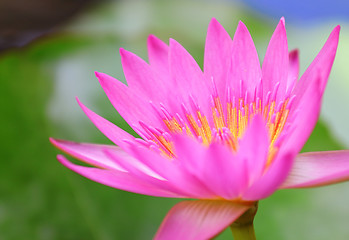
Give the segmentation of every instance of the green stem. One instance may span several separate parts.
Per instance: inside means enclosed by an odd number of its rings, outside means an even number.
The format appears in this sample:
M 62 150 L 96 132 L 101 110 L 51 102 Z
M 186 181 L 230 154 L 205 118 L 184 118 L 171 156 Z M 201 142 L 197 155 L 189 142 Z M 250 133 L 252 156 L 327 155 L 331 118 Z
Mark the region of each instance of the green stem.
M 253 223 L 254 217 L 257 211 L 258 207 L 258 202 L 256 202 L 253 207 L 252 207 L 248 210 L 235 221 L 230 227 L 234 237 L 234 240 L 256 240 Z

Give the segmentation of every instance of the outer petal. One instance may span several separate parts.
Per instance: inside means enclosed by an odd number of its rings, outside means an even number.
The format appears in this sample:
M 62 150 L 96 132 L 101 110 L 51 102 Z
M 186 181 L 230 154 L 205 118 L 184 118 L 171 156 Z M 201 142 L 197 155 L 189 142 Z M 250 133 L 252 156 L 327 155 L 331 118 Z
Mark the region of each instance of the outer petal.
M 96 167 L 114 170 L 122 171 L 127 172 L 121 166 L 111 159 L 105 154 L 103 149 L 108 149 L 112 151 L 126 159 L 131 159 L 132 157 L 126 153 L 120 148 L 115 146 L 98 144 L 80 143 L 50 138 L 51 143 L 56 147 L 61 150 L 78 159 Z
M 232 45 L 232 41 L 229 35 L 225 30 L 215 18 L 213 18 L 210 23 L 207 32 L 206 42 L 205 46 L 204 65 L 204 73 L 207 79 L 211 79 L 212 76 L 217 87 L 218 93 L 221 99 L 223 100 L 226 93 L 226 84 L 228 75 L 227 74 L 231 64 Z
M 315 125 L 320 112 L 321 100 L 323 93 L 334 59 L 338 43 L 340 27 L 337 26 L 330 35 L 324 46 L 315 59 L 302 76 L 291 94 L 296 96 L 295 100 L 290 111 L 288 121 L 292 124 L 289 135 L 283 145 L 288 145 L 287 148 L 292 148 L 296 151 L 300 151 Z
M 231 63 L 229 77 L 230 82 L 229 82 L 228 86 L 236 90 L 235 96 L 239 96 L 241 88 L 243 95 L 246 90 L 253 96 L 255 89 L 261 80 L 261 70 L 258 55 L 254 45 L 253 41 L 249 32 L 246 26 L 240 21 L 239 23 L 233 39 L 233 43 L 231 59 Z M 242 86 L 240 87 L 240 81 L 242 82 Z
M 201 182 L 192 174 L 187 172 L 183 168 L 182 164 L 175 160 L 171 160 L 152 150 L 139 146 L 134 145 L 130 148 L 133 155 L 147 166 L 152 170 L 163 178 L 170 182 L 170 184 L 184 193 L 189 197 L 196 198 L 204 198 L 208 199 L 212 198 L 217 197 L 212 191 L 208 190 L 205 185 Z
M 169 49 L 168 45 L 163 42 L 159 39 L 153 35 L 149 35 L 147 43 L 148 49 L 149 62 L 152 68 L 157 72 L 163 77 L 168 77 L 169 75 L 169 60 L 168 62 Z
M 322 93 L 320 89 L 320 78 L 318 78 L 318 81 L 314 81 L 310 83 L 311 85 L 303 95 L 302 100 L 298 105 L 296 109 L 295 108 L 291 109 L 289 116 L 287 121 L 290 125 L 288 129 L 284 130 L 286 135 L 285 139 L 281 147 L 281 151 L 290 151 L 298 154 L 305 143 L 309 137 L 318 119 L 320 112 Z
M 178 195 L 159 189 L 147 183 L 140 181 L 136 178 L 126 172 L 107 170 L 97 168 L 89 167 L 85 167 L 73 164 L 69 161 L 62 155 L 58 155 L 57 158 L 63 165 L 79 174 L 96 182 L 115 188 L 131 192 L 153 196 L 164 197 L 178 197 Z
M 77 99 L 78 103 L 84 112 L 98 129 L 107 137 L 114 143 L 122 148 L 126 147 L 126 142 L 125 144 L 124 140 L 133 140 L 134 138 L 133 136 L 129 134 L 110 122 L 103 118 L 98 115 L 89 109 L 84 105 Z
M 288 64 L 289 58 L 287 40 L 285 25 L 284 19 L 282 18 L 279 23 L 274 32 L 269 43 L 263 63 L 262 69 L 263 79 L 262 78 L 264 96 L 267 96 L 268 91 L 273 92 L 276 83 L 280 83 L 278 91 L 276 97 L 276 102 L 280 102 L 277 100 L 283 98 L 286 90 L 289 62 Z
M 130 173 L 134 175 L 139 181 L 146 182 L 161 189 L 165 190 L 169 192 L 173 192 L 179 196 L 188 197 L 185 193 L 172 186 L 172 184 L 165 179 L 162 178 L 162 177 L 155 173 L 142 163 L 138 161 L 135 164 L 135 161 L 129 161 L 118 154 L 114 152 L 109 149 L 105 149 L 105 152 L 107 156 L 111 158 Z
M 172 208 L 162 223 L 154 239 L 159 240 L 173 240 L 177 239 L 186 240 L 192 240 L 211 239 L 222 231 L 232 223 L 249 208 L 252 206 L 250 205 L 243 205 L 230 201 L 208 200 L 200 200 L 196 201 L 184 201 L 179 203 Z
M 306 89 L 312 86 L 312 82 L 320 80 L 319 85 L 320 91 L 323 92 L 325 88 L 334 60 L 338 44 L 340 28 L 341 27 L 337 25 L 331 33 L 325 44 L 319 53 L 305 72 L 300 79 L 293 93 L 297 96 L 302 96 Z M 302 98 L 298 98 L 295 103 L 296 106 L 301 99 Z
M 166 100 L 168 97 L 168 90 L 171 89 L 166 78 L 163 79 L 161 75 L 156 74 L 146 62 L 136 55 L 123 49 L 120 49 L 121 59 L 125 76 L 129 87 L 136 92 L 141 94 L 145 96 L 146 98 L 158 103 L 161 102 L 166 104 Z
M 125 85 L 119 81 L 111 77 L 106 74 L 96 72 L 96 75 L 100 82 L 100 83 L 112 104 L 120 114 L 131 126 L 135 125 L 140 128 L 139 123 L 140 120 L 154 127 L 159 127 L 163 126 L 163 122 L 159 119 L 145 96 L 140 94 L 129 88 Z
M 349 179 L 349 150 L 345 150 L 341 151 L 315 152 L 299 154 L 296 159 L 293 167 L 288 177 L 284 183 L 280 188 L 301 188 L 321 186 L 335 183 L 347 180 Z
M 179 43 L 172 39 L 170 39 L 170 53 L 169 57 L 170 65 L 170 73 L 172 78 L 175 83 L 176 91 L 178 94 L 178 100 L 183 103 L 187 103 L 187 106 L 190 106 L 190 95 L 196 101 L 199 106 L 206 116 L 210 116 L 211 112 L 210 101 L 211 92 L 209 91 L 209 87 L 200 68 L 197 64 L 194 59 Z
M 50 138 L 51 143 L 59 149 L 72 156 L 80 160 L 96 167 L 101 168 L 126 172 L 130 172 L 129 170 L 130 166 L 143 174 L 159 179 L 163 179 L 157 174 L 151 170 L 145 165 L 120 148 L 120 147 L 108 145 L 97 144 L 81 143 L 73 142 L 62 140 L 58 140 Z M 129 168 L 125 168 L 125 163 L 126 165 Z

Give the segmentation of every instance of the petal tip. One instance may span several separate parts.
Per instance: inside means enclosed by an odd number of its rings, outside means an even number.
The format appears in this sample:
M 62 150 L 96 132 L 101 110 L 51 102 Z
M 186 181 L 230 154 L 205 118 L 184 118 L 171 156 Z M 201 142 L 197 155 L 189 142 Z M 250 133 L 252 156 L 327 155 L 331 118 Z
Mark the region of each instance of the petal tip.
M 100 82 L 103 81 L 103 80 L 106 75 L 106 74 L 101 72 L 95 71 L 95 73 L 94 71 L 95 75 Z
M 68 160 L 61 154 L 58 154 L 57 156 L 57 160 L 62 164 L 65 166 L 67 166 L 67 164 Z
M 99 78 L 100 73 L 97 71 L 94 72 L 96 77 Z
M 217 24 L 220 25 L 220 24 L 217 19 L 213 17 L 213 19 L 212 17 L 209 24 L 209 28 L 211 26 L 216 26 Z
M 299 53 L 299 49 L 297 48 L 295 49 L 294 49 L 290 51 L 290 55 L 298 55 Z
M 60 154 L 59 153 L 56 157 L 57 159 L 61 164 L 69 169 L 70 169 L 74 171 L 72 168 L 73 165 L 75 165 L 71 163 L 64 155 Z
M 147 39 L 148 46 L 149 45 L 153 45 L 154 43 L 155 42 L 159 40 L 155 35 L 151 34 L 150 34 Z
M 283 15 L 280 19 L 280 22 L 284 23 L 282 24 L 285 25 L 285 19 Z
M 119 52 L 121 56 L 127 51 L 123 48 L 119 48 Z
M 241 26 L 245 26 L 245 24 L 240 20 L 239 19 L 238 26 L 238 27 Z
M 147 39 L 147 42 L 148 48 L 166 48 L 167 44 L 161 40 L 161 39 L 156 36 L 152 34 L 150 34 Z
M 82 108 L 84 107 L 84 105 L 77 96 L 76 99 L 76 100 L 79 106 Z
M 299 62 L 299 49 L 294 49 L 290 51 L 289 54 L 289 58 L 292 64 L 294 61 Z M 298 62 L 297 64 L 299 64 Z
M 127 61 L 132 53 L 128 51 L 123 48 L 120 48 L 119 51 L 120 57 L 121 55 L 121 61 L 125 72 L 125 70 L 124 65 L 127 64 Z
M 219 34 L 223 32 L 223 33 L 226 32 L 224 27 L 222 25 L 216 18 L 212 18 L 209 24 L 207 32 L 208 35 L 213 34 Z
M 179 43 L 174 39 L 173 38 L 169 38 L 169 44 L 170 46 L 174 46 Z
M 234 37 L 235 37 L 235 35 L 241 35 L 245 33 L 248 33 L 250 35 L 248 30 L 245 24 L 241 21 L 239 21 L 237 26 Z M 238 36 L 240 37 L 242 36 Z
M 50 140 L 51 144 L 57 147 L 58 141 L 58 139 L 55 139 L 51 137 L 49 137 L 49 142 Z
M 335 38 L 338 40 L 336 41 L 338 41 L 341 28 L 340 24 L 339 26 L 338 24 L 332 31 L 331 35 Z

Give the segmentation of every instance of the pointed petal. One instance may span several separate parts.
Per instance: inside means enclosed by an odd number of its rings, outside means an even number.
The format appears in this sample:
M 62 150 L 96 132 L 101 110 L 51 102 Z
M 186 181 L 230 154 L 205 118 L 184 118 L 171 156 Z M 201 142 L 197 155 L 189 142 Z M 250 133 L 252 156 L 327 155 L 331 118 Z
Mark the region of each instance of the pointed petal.
M 341 182 L 349 179 L 349 150 L 344 150 L 342 151 L 314 152 L 300 154 L 297 156 L 289 176 L 281 187 L 282 188 L 301 188 L 321 186 Z
M 280 83 L 277 95 L 276 96 L 276 102 L 284 96 L 286 89 L 287 80 L 289 63 L 288 64 L 289 59 L 287 39 L 284 19 L 282 18 L 279 23 L 274 32 L 269 43 L 263 63 L 262 68 L 263 80 L 262 78 L 263 86 L 263 95 L 266 96 L 269 90 L 272 92 L 275 86 L 278 82 Z
M 287 86 L 287 90 L 288 92 L 290 88 L 294 87 L 298 79 L 299 75 L 299 70 L 300 66 L 299 59 L 299 52 L 297 48 L 289 53 L 289 64 L 288 77 Z
M 315 125 L 320 112 L 321 100 L 334 59 L 338 43 L 340 27 L 338 25 L 332 32 L 322 49 L 309 67 L 299 80 L 292 93 L 296 97 L 289 115 L 289 119 L 293 119 L 293 129 L 291 132 L 284 145 L 288 145 L 288 148 L 292 148 L 296 151 L 300 151 Z M 297 111 L 300 113 L 295 117 L 294 115 Z
M 327 83 L 328 78 L 332 67 L 336 52 L 339 38 L 340 26 L 336 26 L 331 33 L 325 44 L 319 53 L 314 60 L 301 77 L 293 93 L 294 95 L 298 96 L 294 104 L 296 107 L 302 99 L 304 92 L 314 84 L 311 83 L 319 79 L 319 87 L 321 92 L 323 92 Z
M 139 94 L 135 92 L 119 81 L 111 77 L 106 74 L 96 72 L 96 75 L 100 83 L 108 97 L 110 101 L 114 107 L 119 113 L 131 126 L 135 125 L 139 127 L 139 121 L 142 121 L 154 127 L 159 127 L 163 126 L 163 122 L 159 119 L 149 103 L 146 99 L 146 97 Z
M 269 150 L 269 146 L 270 142 L 269 139 L 269 134 L 266 128 L 266 124 L 261 115 L 255 116 L 250 125 L 247 129 L 242 139 L 240 140 L 239 145 L 238 157 L 239 161 L 243 161 L 247 163 L 248 183 L 251 184 L 262 175 L 266 163 Z
M 247 90 L 250 94 L 254 94 L 254 91 L 261 79 L 261 70 L 258 55 L 256 50 L 251 36 L 246 26 L 240 21 L 239 23 L 233 39 L 232 55 L 230 56 L 232 60 L 230 69 L 230 73 L 229 79 L 233 82 L 229 82 L 229 86 L 233 89 L 240 91 L 240 81 L 242 81 L 242 95 Z M 238 96 L 241 92 L 236 92 L 235 95 Z
M 252 206 L 250 205 L 243 205 L 230 201 L 208 200 L 199 200 L 197 201 L 184 201 L 177 204 L 171 209 L 162 223 L 154 239 L 159 240 L 172 240 L 179 239 L 183 240 L 210 239 L 217 235 L 232 223 L 249 208 Z
M 201 177 L 206 180 L 206 185 L 220 196 L 226 199 L 235 199 L 239 197 L 240 189 L 245 176 L 243 176 L 244 171 L 242 171 L 242 167 L 236 158 L 228 148 L 218 143 L 212 143 L 207 150 L 205 156 L 202 160 L 204 161 L 205 167 Z
M 153 186 L 141 181 L 134 177 L 130 174 L 126 172 L 107 170 L 97 168 L 80 166 L 72 163 L 63 156 L 58 154 L 57 158 L 64 166 L 93 181 L 115 188 L 126 191 L 147 195 L 161 197 L 178 197 L 175 194 L 158 189 Z
M 84 162 L 97 167 L 107 169 L 120 171 L 127 172 L 130 165 L 135 168 L 142 173 L 150 176 L 155 178 L 162 179 L 162 178 L 136 159 L 126 152 L 119 147 L 110 145 L 97 144 L 81 143 L 74 142 L 50 138 L 51 143 L 59 149 L 72 156 Z M 129 167 L 125 168 L 124 166 Z
M 120 148 L 115 146 L 98 144 L 80 143 L 50 138 L 51 143 L 56 147 L 61 150 L 70 155 L 80 160 L 96 167 L 114 170 L 123 171 L 125 172 L 125 169 L 121 167 L 121 166 L 111 159 L 104 153 L 103 149 L 108 149 L 112 151 L 126 159 L 133 158 L 125 152 Z
M 96 144 L 80 143 L 73 142 L 53 139 L 51 138 L 50 140 L 53 145 L 72 156 L 78 159 L 94 166 L 108 170 L 120 171 L 125 173 L 129 172 L 129 174 L 141 181 L 147 182 L 152 185 L 160 189 L 162 189 L 168 192 L 174 192 L 179 198 L 180 193 L 174 189 L 168 186 L 167 182 L 163 180 L 160 176 L 155 173 L 146 166 L 128 154 L 118 147 L 109 145 Z
M 309 137 L 318 119 L 320 112 L 321 104 L 322 92 L 320 88 L 320 82 L 321 80 L 319 76 L 316 81 L 310 82 L 309 88 L 305 91 L 301 97 L 302 101 L 298 103 L 297 109 L 293 105 L 291 110 L 287 121 L 291 124 L 289 128 L 286 132 L 287 136 L 282 144 L 280 151 L 291 151 L 298 154 L 305 143 Z
M 249 187 L 242 197 L 242 199 L 250 201 L 257 201 L 261 199 L 265 198 L 269 196 L 277 190 L 280 185 L 284 182 L 288 175 L 291 169 L 293 162 L 295 154 L 291 152 L 292 153 L 285 153 L 281 154 L 279 153 L 267 170 L 265 174 L 259 179 Z
M 145 96 L 148 99 L 154 102 L 162 102 L 166 104 L 166 100 L 168 97 L 168 90 L 171 88 L 165 84 L 169 83 L 163 79 L 161 75 L 156 74 L 146 62 L 142 59 L 136 55 L 130 52 L 123 49 L 120 49 L 121 60 L 125 76 L 129 87 L 135 92 Z
M 113 142 L 117 145 L 123 148 L 127 145 L 124 141 L 125 140 L 133 140 L 134 138 L 133 136 L 129 134 L 110 122 L 103 118 L 98 115 L 89 109 L 84 105 L 77 98 L 77 101 L 80 106 L 84 112 L 98 129 L 107 137 Z
M 197 102 L 202 111 L 204 112 L 205 116 L 209 116 L 211 112 L 210 103 L 210 94 L 208 85 L 200 68 L 194 59 L 179 43 L 172 39 L 170 39 L 170 53 L 169 57 L 170 65 L 170 73 L 172 78 L 175 83 L 176 90 L 180 102 L 187 103 L 187 106 L 190 106 L 189 101 L 191 95 Z
M 207 79 L 211 79 L 212 76 L 216 85 L 218 93 L 221 99 L 224 100 L 225 98 L 226 90 L 227 74 L 231 64 L 232 45 L 232 41 L 229 35 L 225 30 L 215 18 L 213 18 L 210 23 L 207 32 L 206 42 L 205 46 L 204 65 L 204 73 Z
M 131 174 L 135 176 L 139 180 L 143 182 L 146 182 L 158 188 L 178 195 L 178 197 L 180 196 L 187 197 L 185 193 L 182 192 L 176 188 L 172 186 L 172 184 L 165 179 L 160 176 L 149 168 L 149 167 L 145 165 L 141 162 L 137 160 L 138 161 L 129 161 L 121 156 L 114 152 L 109 149 L 105 149 L 105 154 L 116 162 Z
M 152 68 L 162 76 L 169 76 L 169 63 L 168 61 L 169 49 L 168 45 L 163 42 L 159 39 L 153 35 L 149 35 L 147 43 L 148 49 L 149 62 Z
M 170 160 L 159 153 L 157 153 L 153 150 L 147 149 L 143 147 L 135 146 L 131 146 L 131 150 L 134 156 L 155 172 L 168 181 L 169 181 L 172 186 L 184 193 L 189 197 L 194 198 L 211 198 L 216 197 L 213 193 L 206 188 L 197 178 L 185 170 L 181 164 L 176 160 Z
M 241 181 L 241 168 L 236 160 L 236 158 L 228 148 L 218 143 L 211 143 L 208 148 L 204 146 L 195 139 L 185 136 L 178 135 L 174 137 L 174 141 L 177 157 L 185 169 L 199 180 L 211 191 L 217 195 L 226 199 L 233 199 L 238 197 Z

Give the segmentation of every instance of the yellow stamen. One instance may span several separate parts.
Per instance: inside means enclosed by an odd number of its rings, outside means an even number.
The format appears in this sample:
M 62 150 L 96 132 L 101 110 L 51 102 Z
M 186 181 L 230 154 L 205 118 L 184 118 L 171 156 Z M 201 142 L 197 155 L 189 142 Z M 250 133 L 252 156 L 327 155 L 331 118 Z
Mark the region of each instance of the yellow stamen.
M 270 142 L 268 158 L 266 167 L 269 166 L 277 153 L 278 149 L 275 145 L 276 140 L 279 138 L 283 130 L 287 120 L 289 112 L 287 106 L 289 99 L 286 100 L 276 108 L 276 101 L 271 101 L 263 107 L 261 98 L 249 104 L 243 98 L 239 98 L 234 105 L 231 101 L 226 103 L 226 118 L 225 118 L 221 101 L 219 97 L 214 97 L 213 100 L 212 113 L 212 117 L 215 130 L 212 130 L 205 115 L 204 116 L 200 110 L 195 110 L 195 115 L 193 115 L 186 110 L 186 124 L 182 120 L 178 121 L 174 116 L 170 119 L 164 118 L 164 122 L 169 131 L 173 133 L 180 133 L 184 131 L 189 136 L 202 139 L 202 143 L 207 146 L 213 141 L 220 141 L 231 148 L 234 152 L 238 151 L 238 139 L 242 137 L 247 127 L 250 120 L 252 120 L 255 115 L 260 114 L 265 119 L 270 137 Z M 171 142 L 161 135 L 155 137 L 153 141 L 157 142 L 163 152 L 170 157 L 174 157 L 173 147 Z

